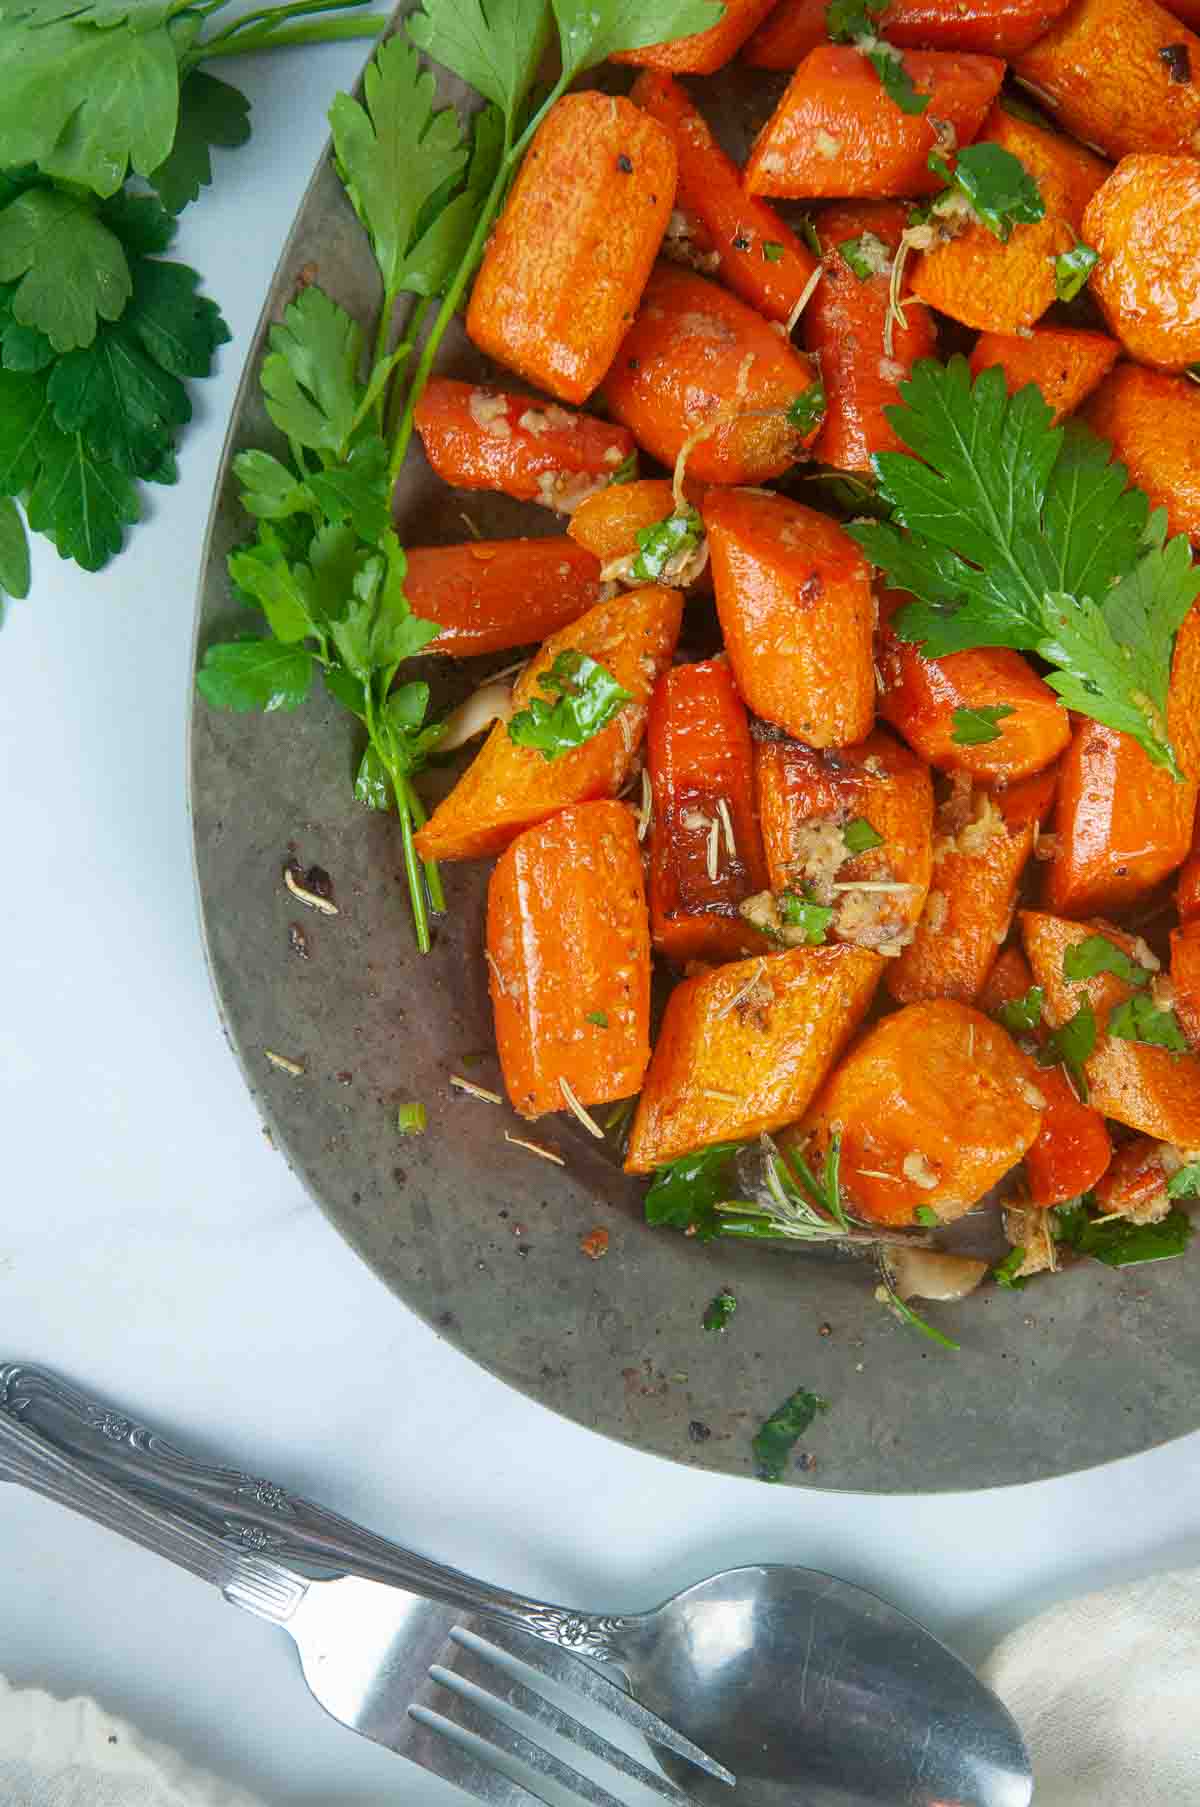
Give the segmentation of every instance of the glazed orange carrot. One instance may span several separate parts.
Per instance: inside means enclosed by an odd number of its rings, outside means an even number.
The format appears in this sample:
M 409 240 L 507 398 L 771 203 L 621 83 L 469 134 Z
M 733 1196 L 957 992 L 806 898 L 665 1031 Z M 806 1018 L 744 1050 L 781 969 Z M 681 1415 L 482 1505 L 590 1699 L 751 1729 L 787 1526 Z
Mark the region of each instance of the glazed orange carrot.
M 952 796 L 939 812 L 938 831 L 934 839 L 932 884 L 912 942 L 889 967 L 885 979 L 890 993 L 903 1004 L 943 997 L 976 1004 L 1008 930 L 1016 903 L 1018 883 L 1034 847 L 1036 830 L 1032 822 L 1010 828 L 994 798 L 984 790 L 962 797 Z
M 1052 812 L 1057 792 L 1059 769 L 1057 763 L 1018 782 L 999 786 L 994 790 L 994 800 L 1011 832 L 1026 826 L 1040 827 L 1047 822 Z
M 656 950 L 681 963 L 690 959 L 721 960 L 764 949 L 763 940 L 738 913 L 744 899 L 767 888 L 767 873 L 758 821 L 749 722 L 725 658 L 675 666 L 659 680 L 651 700 L 647 729 L 646 758 L 652 796 L 649 891 L 653 942 Z
M 1107 1170 L 1112 1156 L 1112 1143 L 1102 1115 L 1081 1101 L 1061 1066 L 1040 1068 L 1036 1083 L 1045 1100 L 1039 1134 L 1024 1156 L 1030 1203 L 1043 1209 L 1077 1197 L 1091 1188 Z M 1022 951 L 1013 945 L 997 958 L 978 1005 L 992 1016 L 1004 1005 L 1025 999 L 1034 983 L 1033 973 Z M 1030 1042 L 1044 1042 L 1044 1031 L 1031 1032 Z
M 576 805 L 518 835 L 490 875 L 487 908 L 487 956 L 497 1044 L 505 1085 L 513 1108 L 527 1118 L 569 1108 L 570 1094 L 584 1107 L 624 1097 L 638 1090 L 649 1058 L 650 948 L 641 854 L 630 810 L 618 802 L 600 801 Z
M 826 16 L 828 0 L 778 0 L 763 22 L 741 47 L 741 61 L 749 67 L 792 73 L 804 58 L 813 50 L 829 41 Z
M 711 74 L 729 61 L 770 10 L 773 0 L 724 0 L 723 13 L 717 23 L 705 31 L 669 41 L 619 53 L 612 58 L 613 62 L 639 65 L 677 73 L 696 74 Z
M 428 384 L 415 410 L 415 424 L 431 467 L 445 482 L 456 488 L 497 490 L 523 501 L 534 501 L 568 514 L 579 501 L 605 485 L 635 450 L 633 436 L 623 427 L 528 396 L 447 378 L 433 378 Z
M 1095 1189 L 1095 1203 L 1099 1214 L 1124 1216 L 1137 1223 L 1154 1222 L 1166 1216 L 1172 1206 L 1167 1187 L 1170 1172 L 1164 1160 L 1165 1149 L 1162 1143 L 1149 1137 L 1139 1136 L 1118 1150 L 1108 1171 Z
M 1193 920 L 1172 931 L 1170 941 L 1170 975 L 1174 998 L 1174 1004 L 1180 1023 L 1193 1047 L 1200 1047 L 1200 921 Z
M 1010 394 L 1032 383 L 1036 385 L 1053 411 L 1053 425 L 1075 412 L 1109 372 L 1121 352 L 1118 343 L 1103 333 L 1070 327 L 1036 326 L 1028 336 L 982 331 L 971 353 L 969 368 L 973 380 L 985 367 L 1002 367 Z
M 897 47 L 990 54 L 1003 58 L 1011 57 L 1037 40 L 1072 0 L 896 0 L 881 14 L 877 30 Z M 741 59 L 751 67 L 792 71 L 804 57 L 826 39 L 826 0 L 782 0 L 742 48 Z
M 783 497 L 715 487 L 706 493 L 703 509 L 721 629 L 739 690 L 753 712 L 813 746 L 844 746 L 862 740 L 874 722 L 875 684 L 872 659 L 873 607 L 869 567 L 847 533 L 828 517 Z
M 964 1214 L 1021 1159 L 1038 1134 L 1043 1105 L 1038 1070 L 1004 1030 L 977 1010 L 951 999 L 913 1003 L 877 1022 L 845 1056 L 815 1100 L 801 1127 L 823 1152 L 835 1132 L 841 1133 L 840 1177 L 850 1209 L 872 1221 L 893 1226 L 912 1223 L 923 1206 L 947 1222 Z
M 1079 916 L 1128 907 L 1142 898 L 1183 863 L 1191 846 L 1197 791 L 1192 783 L 1176 781 L 1167 770 L 1153 764 L 1140 746 L 1128 736 L 1090 720 L 1080 720 L 1062 761 L 1054 824 L 1054 856 L 1045 869 L 1043 898 L 1048 911 Z
M 660 263 L 648 283 L 641 307 L 604 382 L 604 394 L 611 413 L 632 431 L 639 444 L 668 466 L 689 446 L 687 469 L 695 480 L 716 483 L 755 483 L 783 473 L 815 436 L 821 421 L 818 412 L 799 429 L 788 422 L 785 411 L 817 383 L 812 365 L 775 326 L 717 284 L 691 272 Z
M 852 946 L 821 946 L 739 961 L 679 984 L 671 994 L 634 1119 L 625 1169 L 644 1173 L 691 1150 L 776 1130 L 800 1116 L 863 1017 L 884 963 L 877 954 Z
M 1200 40 L 1153 0 L 1076 0 L 1045 34 L 1014 60 L 1014 73 L 1050 108 L 1069 131 L 1114 159 L 1135 151 L 1190 152 L 1200 127 L 1200 89 L 1194 79 L 1200 67 Z
M 1015 117 L 996 105 L 978 135 L 978 142 L 996 143 L 1017 157 L 1037 182 L 1046 208 L 1042 221 L 1016 225 L 1004 244 L 979 222 L 969 223 L 955 236 L 922 253 L 914 263 L 912 293 L 967 326 L 1011 334 L 1029 329 L 1056 299 L 1054 258 L 1071 249 L 1079 239 L 1085 207 L 1109 171 L 1100 157 L 1066 137 Z
M 740 169 L 719 145 L 707 123 L 681 86 L 668 75 L 647 69 L 636 80 L 630 98 L 673 135 L 678 163 L 676 207 L 688 223 L 698 220 L 701 231 L 692 238 L 709 249 L 703 265 L 765 317 L 786 323 L 806 296 L 818 265 L 812 253 L 768 204 L 744 193 Z
M 1062 972 L 1065 950 L 1099 932 L 1135 961 L 1142 960 L 1145 944 L 1102 921 L 1079 923 L 1042 912 L 1023 912 L 1020 920 L 1022 936 L 1034 975 L 1045 994 L 1044 1017 L 1053 1028 L 1073 1018 L 1083 1002 L 1091 1004 L 1098 1031 L 1095 1051 L 1085 1064 L 1090 1104 L 1099 1112 L 1131 1128 L 1186 1149 L 1200 1148 L 1200 1061 L 1195 1054 L 1175 1054 L 1167 1049 L 1106 1035 L 1110 1011 L 1133 996 L 1135 988 L 1108 972 L 1082 981 L 1068 981 Z
M 940 143 L 932 119 L 952 128 L 957 146 L 971 141 L 978 132 L 1001 84 L 1005 66 L 998 59 L 947 52 L 906 51 L 902 63 L 918 92 L 931 96 L 925 112 L 907 114 L 887 95 L 873 66 L 852 46 L 826 45 L 811 51 L 800 65 L 776 110 L 756 139 L 745 169 L 747 193 L 787 197 L 907 197 L 935 193 L 945 181 L 928 169 L 927 159 Z
M 1176 903 L 1181 922 L 1185 925 L 1200 916 L 1200 809 L 1197 813 L 1197 825 L 1193 835 L 1192 848 L 1180 871 L 1176 894 Z
M 1183 532 L 1200 541 L 1200 388 L 1189 378 L 1145 369 L 1125 361 L 1117 366 L 1094 394 L 1085 411 L 1085 418 L 1098 435 L 1111 443 L 1115 456 L 1125 465 L 1132 483 L 1146 492 L 1153 507 L 1166 507 L 1170 534 Z
M 814 447 L 815 458 L 839 470 L 870 472 L 873 453 L 906 449 L 883 412 L 900 401 L 899 388 L 918 358 L 935 355 L 937 329 L 926 307 L 908 308 L 905 325 L 896 327 L 891 355 L 884 352 L 884 328 L 888 310 L 891 262 L 905 227 L 908 211 L 901 202 L 837 202 L 822 212 L 818 224 L 825 272 L 802 316 L 803 345 L 818 360 L 826 395 L 825 421 Z M 842 248 L 849 244 L 858 268 L 852 269 Z
M 538 680 L 562 652 L 579 651 L 604 666 L 631 698 L 611 722 L 583 744 L 549 762 L 539 750 L 513 742 L 503 722 L 497 723 L 477 756 L 416 837 L 423 860 L 475 859 L 499 853 L 521 832 L 573 804 L 617 794 L 626 779 L 643 732 L 649 698 L 659 675 L 670 663 L 682 619 L 682 595 L 678 591 L 650 585 L 601 603 L 547 640 L 513 688 L 515 710 L 527 709 L 532 698 L 545 698 Z
M 882 683 L 878 703 L 879 711 L 929 763 L 947 772 L 962 771 L 987 782 L 1022 778 L 1046 767 L 1064 750 L 1070 738 L 1069 716 L 1055 695 L 1020 654 L 1006 648 L 980 648 L 926 660 L 914 643 L 903 641 L 887 623 L 907 598 L 897 591 L 880 595 L 880 628 L 876 650 Z M 973 745 L 955 741 L 957 711 L 1003 706 L 1013 712 L 997 721 L 998 738 Z
M 664 479 L 642 479 L 634 482 L 609 485 L 587 498 L 573 511 L 566 530 L 574 541 L 591 552 L 604 564 L 635 552 L 637 533 L 672 515 L 675 505 L 671 482 Z
M 1092 198 L 1084 214 L 1083 234 L 1100 257 L 1090 277 L 1090 287 L 1108 325 L 1134 359 L 1167 371 L 1182 371 L 1200 358 L 1200 311 L 1197 307 L 1197 269 L 1200 264 L 1200 163 L 1194 155 L 1127 155 Z
M 774 891 L 792 890 L 834 910 L 831 935 L 894 954 L 910 940 L 922 911 L 932 876 L 933 792 L 929 768 L 886 730 L 877 729 L 858 745 L 823 753 L 786 738 L 755 738 L 754 759 L 758 806 L 771 886 Z M 854 854 L 847 849 L 844 830 L 851 823 L 868 824 L 880 842 Z
M 415 615 L 440 622 L 441 632 L 425 650 L 464 658 L 539 642 L 593 608 L 601 598 L 600 563 L 590 553 L 563 538 L 475 541 L 470 543 L 408 549 L 405 592 Z
M 527 152 L 476 277 L 467 315 L 467 334 L 480 349 L 561 399 L 580 402 L 597 386 L 611 362 L 645 285 L 673 206 L 677 163 L 670 135 L 626 99 L 591 92 L 564 95 L 546 117 Z

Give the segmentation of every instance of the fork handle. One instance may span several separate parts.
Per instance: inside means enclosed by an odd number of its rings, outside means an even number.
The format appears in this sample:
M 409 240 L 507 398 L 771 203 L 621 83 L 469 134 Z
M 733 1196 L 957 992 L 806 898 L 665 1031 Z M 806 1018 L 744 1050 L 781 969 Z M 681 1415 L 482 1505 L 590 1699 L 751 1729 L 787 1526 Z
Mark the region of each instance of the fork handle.
M 37 1434 L 40 1445 L 100 1483 L 106 1475 L 123 1502 L 142 1501 L 156 1509 L 154 1521 L 200 1532 L 231 1560 L 246 1561 L 249 1553 L 273 1559 L 268 1568 L 281 1564 L 357 1576 L 394 1585 L 456 1609 L 504 1620 L 546 1641 L 602 1661 L 620 1663 L 624 1656 L 621 1633 L 637 1621 L 585 1614 L 499 1589 L 407 1550 L 267 1480 L 231 1468 L 198 1462 L 146 1427 L 96 1401 L 46 1371 L 28 1364 L 0 1366 L 0 1467 L 12 1428 Z M 205 1576 L 227 1591 L 222 1580 L 210 1573 Z

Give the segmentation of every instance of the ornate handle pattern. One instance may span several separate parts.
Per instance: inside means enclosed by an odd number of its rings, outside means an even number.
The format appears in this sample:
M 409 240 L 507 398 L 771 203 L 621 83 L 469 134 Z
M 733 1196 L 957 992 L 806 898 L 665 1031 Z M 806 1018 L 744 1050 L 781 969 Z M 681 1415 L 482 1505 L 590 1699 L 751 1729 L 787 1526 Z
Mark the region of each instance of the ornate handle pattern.
M 229 1559 L 274 1558 L 265 1568 L 283 1564 L 316 1573 L 347 1573 L 396 1586 L 465 1611 L 503 1619 L 547 1641 L 605 1662 L 622 1662 L 620 1633 L 633 1623 L 623 1618 L 587 1615 L 501 1590 L 411 1552 L 267 1480 L 231 1468 L 196 1462 L 156 1433 L 92 1399 L 42 1369 L 12 1363 L 0 1368 L 0 1430 L 15 1423 L 37 1434 L 40 1442 L 94 1477 L 111 1476 L 118 1496 L 126 1501 L 131 1494 L 157 1508 L 157 1517 L 201 1531 Z M 0 1436 L 0 1469 L 4 1464 L 4 1440 Z

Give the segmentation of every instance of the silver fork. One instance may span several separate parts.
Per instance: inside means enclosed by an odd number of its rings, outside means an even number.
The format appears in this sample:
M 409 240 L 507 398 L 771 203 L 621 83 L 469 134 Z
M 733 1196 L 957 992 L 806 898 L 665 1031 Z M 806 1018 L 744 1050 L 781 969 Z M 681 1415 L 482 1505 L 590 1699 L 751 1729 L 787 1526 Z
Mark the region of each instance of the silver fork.
M 197 1464 L 161 1439 L 35 1368 L 0 1368 L 0 1476 L 61 1503 L 217 1586 L 227 1601 L 286 1630 L 296 1645 L 308 1690 L 335 1719 L 498 1807 L 523 1807 L 568 1796 L 596 1807 L 625 1807 L 609 1786 L 621 1777 L 683 1807 L 689 1798 L 674 1782 L 577 1716 L 603 1714 L 724 1781 L 733 1775 L 568 1648 L 545 1640 L 584 1624 L 581 1615 L 497 1590 L 485 1590 L 487 1618 L 460 1618 L 456 1608 L 480 1605 L 480 1583 L 414 1556 L 412 1580 L 434 1598 L 361 1574 L 363 1567 L 386 1569 L 395 1547 L 336 1515 L 236 1471 Z M 354 1548 L 358 1575 L 329 1575 L 345 1543 Z M 303 1573 L 274 1558 L 284 1546 L 309 1568 L 327 1573 Z M 286 1529 L 274 1533 L 257 1521 L 272 1514 Z

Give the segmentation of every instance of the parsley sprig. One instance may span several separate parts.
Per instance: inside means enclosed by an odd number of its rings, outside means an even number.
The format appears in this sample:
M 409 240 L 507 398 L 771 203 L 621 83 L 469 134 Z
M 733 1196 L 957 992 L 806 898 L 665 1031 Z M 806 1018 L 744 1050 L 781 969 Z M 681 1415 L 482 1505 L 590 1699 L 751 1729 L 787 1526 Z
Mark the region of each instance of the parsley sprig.
M 575 648 L 559 652 L 550 667 L 538 676 L 538 685 L 547 692 L 547 698 L 532 697 L 528 707 L 514 714 L 506 727 L 511 742 L 538 750 L 548 763 L 583 745 L 606 727 L 632 698 L 605 666 Z
M 904 65 L 900 52 L 877 33 L 876 27 L 879 16 L 887 10 L 887 0 L 831 0 L 826 9 L 826 29 L 831 42 L 853 44 L 873 67 L 888 97 L 908 115 L 924 114 L 932 96 L 917 90 Z

